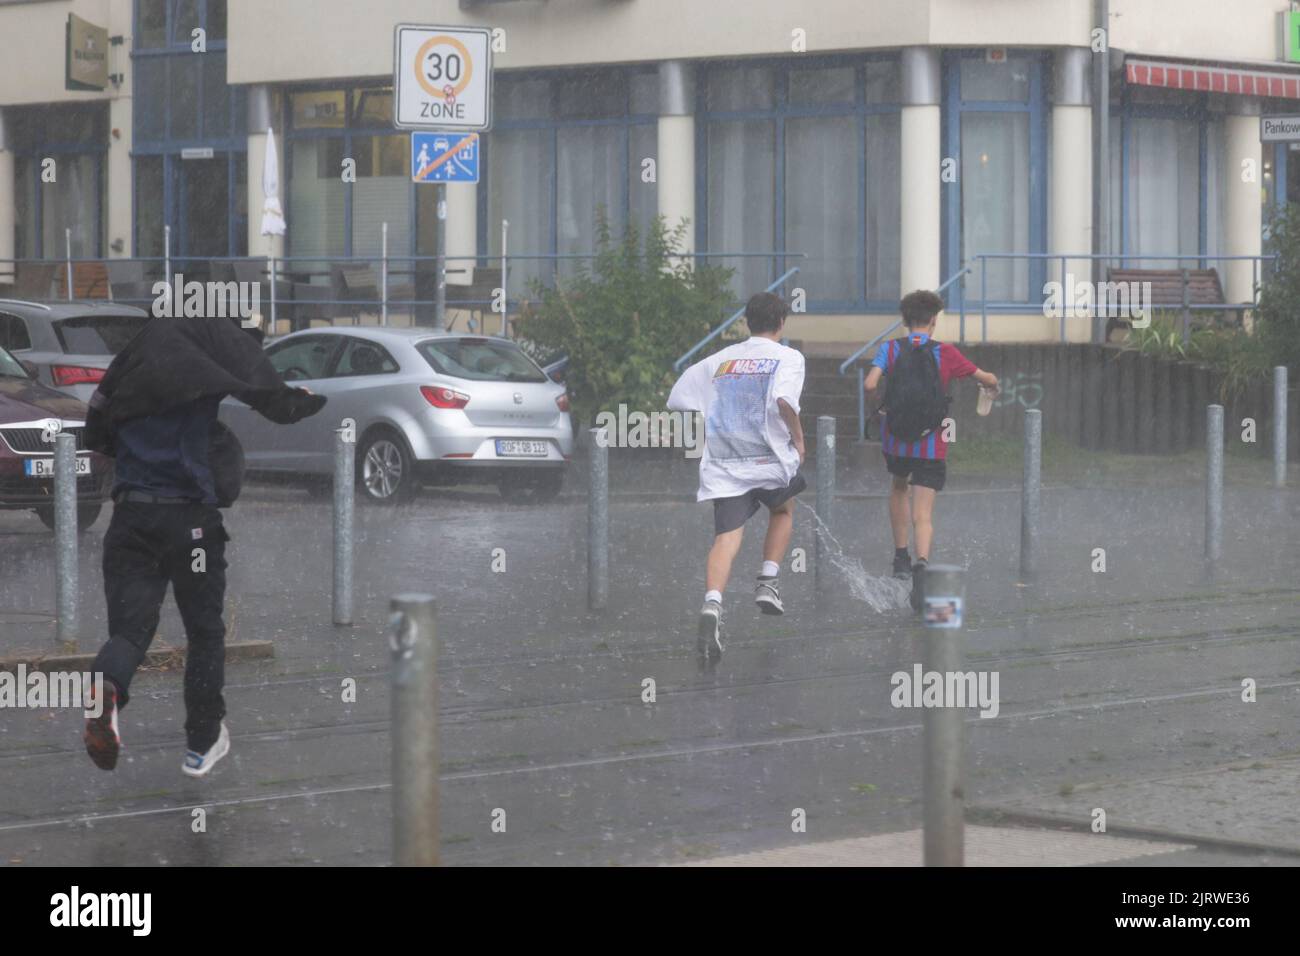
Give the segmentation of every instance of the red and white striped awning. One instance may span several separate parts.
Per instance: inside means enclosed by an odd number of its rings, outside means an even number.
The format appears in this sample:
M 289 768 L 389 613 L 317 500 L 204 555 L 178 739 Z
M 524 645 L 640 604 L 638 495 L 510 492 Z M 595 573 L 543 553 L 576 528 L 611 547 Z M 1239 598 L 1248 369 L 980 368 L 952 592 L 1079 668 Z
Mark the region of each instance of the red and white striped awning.
M 1131 84 L 1193 91 L 1300 99 L 1300 73 L 1278 70 L 1269 70 L 1221 65 L 1209 65 L 1131 58 L 1125 60 L 1126 81 Z

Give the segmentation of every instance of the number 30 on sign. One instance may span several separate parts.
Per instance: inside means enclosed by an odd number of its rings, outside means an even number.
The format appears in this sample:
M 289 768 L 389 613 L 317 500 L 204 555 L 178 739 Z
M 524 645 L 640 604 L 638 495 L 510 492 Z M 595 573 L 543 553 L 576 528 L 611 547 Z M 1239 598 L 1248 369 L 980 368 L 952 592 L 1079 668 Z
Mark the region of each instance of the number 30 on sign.
M 394 82 L 396 105 L 394 123 L 398 128 L 455 130 L 485 130 L 491 126 L 491 50 L 489 30 L 477 28 L 425 26 L 402 24 L 395 28 Z

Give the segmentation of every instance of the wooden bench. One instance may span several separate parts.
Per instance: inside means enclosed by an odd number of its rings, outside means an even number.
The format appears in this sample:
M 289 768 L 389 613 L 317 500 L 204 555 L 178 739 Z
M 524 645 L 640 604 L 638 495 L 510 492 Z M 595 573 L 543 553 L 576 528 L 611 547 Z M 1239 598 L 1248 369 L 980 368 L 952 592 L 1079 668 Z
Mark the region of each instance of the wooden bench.
M 1108 282 L 1124 285 L 1150 283 L 1150 301 L 1143 303 L 1150 308 L 1184 309 L 1181 322 L 1186 335 L 1191 317 L 1189 306 L 1227 305 L 1217 269 L 1111 269 L 1107 272 Z M 1121 318 L 1108 317 L 1104 340 L 1109 341 L 1112 331 L 1118 328 L 1131 328 L 1131 323 Z M 1104 304 L 1098 301 L 1098 308 Z

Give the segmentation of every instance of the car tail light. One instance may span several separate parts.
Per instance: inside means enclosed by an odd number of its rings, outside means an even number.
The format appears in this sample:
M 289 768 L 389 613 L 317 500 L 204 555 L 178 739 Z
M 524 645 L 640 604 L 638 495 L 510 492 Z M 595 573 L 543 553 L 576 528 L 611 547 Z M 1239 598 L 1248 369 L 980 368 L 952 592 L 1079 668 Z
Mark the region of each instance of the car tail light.
M 420 386 L 420 392 L 429 403 L 436 408 L 449 409 L 457 409 L 464 408 L 470 400 L 470 396 L 451 389 L 439 386 Z
M 54 385 L 64 386 L 99 383 L 104 377 L 105 369 L 89 367 L 55 365 L 50 368 Z
M 562 413 L 568 413 L 570 410 L 570 403 L 569 398 L 566 391 L 566 393 L 562 393 L 556 397 L 556 402 L 557 406 Z

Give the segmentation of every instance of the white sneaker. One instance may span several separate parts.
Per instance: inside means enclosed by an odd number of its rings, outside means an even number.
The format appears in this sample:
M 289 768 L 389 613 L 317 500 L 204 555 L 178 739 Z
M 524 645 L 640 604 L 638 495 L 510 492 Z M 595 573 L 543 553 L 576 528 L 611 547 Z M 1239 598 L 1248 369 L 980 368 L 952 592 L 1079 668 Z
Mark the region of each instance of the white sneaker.
M 759 577 L 755 589 L 755 602 L 762 613 L 769 615 L 783 615 L 784 609 L 779 594 L 778 580 L 774 577 L 768 578 Z
M 721 606 L 718 602 L 710 600 L 705 602 L 700 613 L 698 629 L 698 646 L 700 654 L 714 660 L 720 659 L 723 651 L 723 646 L 721 638 Z
M 194 777 L 201 777 L 210 772 L 214 765 L 230 752 L 230 739 L 226 725 L 223 720 L 218 740 L 206 752 L 201 754 L 193 751 L 187 751 L 184 760 L 182 769 L 185 774 Z

